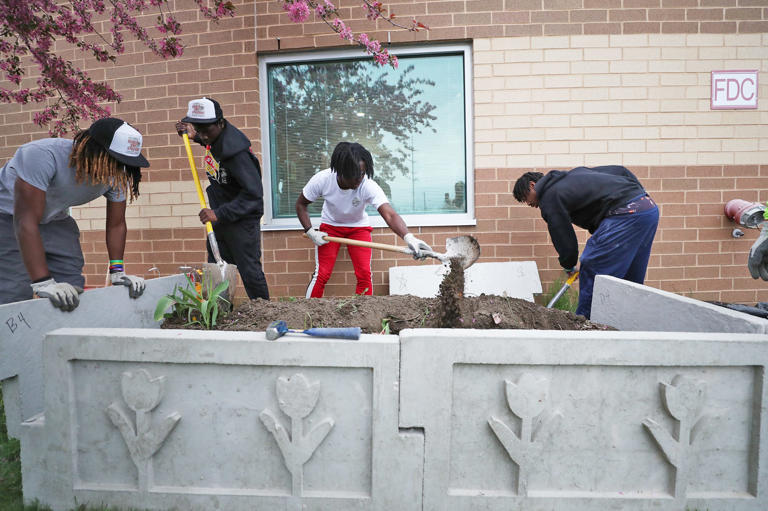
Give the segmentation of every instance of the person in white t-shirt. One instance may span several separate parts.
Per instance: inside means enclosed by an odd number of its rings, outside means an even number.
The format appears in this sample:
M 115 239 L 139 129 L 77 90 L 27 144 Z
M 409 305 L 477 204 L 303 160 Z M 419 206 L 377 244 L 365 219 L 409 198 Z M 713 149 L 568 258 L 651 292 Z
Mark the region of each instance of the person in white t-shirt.
M 317 173 L 309 180 L 296 202 L 297 215 L 307 235 L 316 246 L 316 267 L 308 287 L 306 297 L 318 298 L 323 296 L 325 286 L 331 276 L 341 244 L 324 240 L 325 235 L 370 242 L 372 230 L 365 207 L 372 204 L 391 229 L 407 243 L 415 258 L 424 259 L 423 251 L 432 251 L 430 246 L 410 233 L 402 217 L 393 209 L 381 187 L 373 180 L 374 168 L 371 153 L 358 143 L 341 142 L 335 148 L 331 158 L 330 168 Z M 371 262 L 372 248 L 347 245 L 357 281 L 355 293 L 372 295 Z M 324 198 L 321 216 L 321 223 L 318 229 L 313 228 L 307 206 L 320 198 Z

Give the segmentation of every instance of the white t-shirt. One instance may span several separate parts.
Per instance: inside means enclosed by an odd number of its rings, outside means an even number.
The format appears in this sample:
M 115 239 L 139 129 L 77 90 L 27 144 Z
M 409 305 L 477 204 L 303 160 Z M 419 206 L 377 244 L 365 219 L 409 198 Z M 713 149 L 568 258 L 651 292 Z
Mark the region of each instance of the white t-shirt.
M 369 219 L 365 209 L 367 205 L 371 205 L 377 210 L 381 205 L 389 202 L 381 187 L 374 181 L 365 176 L 357 189 L 342 190 L 337 183 L 337 174 L 330 169 L 326 169 L 314 175 L 305 186 L 302 192 L 305 198 L 312 203 L 321 197 L 324 198 L 321 216 L 321 222 L 340 227 L 361 227 L 370 225 Z

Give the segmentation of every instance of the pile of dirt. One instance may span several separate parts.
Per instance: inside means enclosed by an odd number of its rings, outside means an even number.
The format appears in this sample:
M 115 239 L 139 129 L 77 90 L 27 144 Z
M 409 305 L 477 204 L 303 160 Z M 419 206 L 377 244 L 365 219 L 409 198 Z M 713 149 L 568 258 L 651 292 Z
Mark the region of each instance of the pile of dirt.
M 414 328 L 526 329 L 551 330 L 614 330 L 614 328 L 595 323 L 569 312 L 546 308 L 526 300 L 490 295 L 464 297 L 464 270 L 460 260 L 451 260 L 449 272 L 440 283 L 438 298 L 422 298 L 410 295 L 337 297 L 272 301 L 256 299 L 236 307 L 230 314 L 219 319 L 216 329 L 235 331 L 263 331 L 274 320 L 284 320 L 290 329 L 305 329 L 315 327 L 360 327 L 363 333 L 386 333 L 397 334 L 401 329 Z M 171 318 L 164 321 L 163 328 L 200 328 L 196 325 L 185 326 L 179 319 Z
M 300 329 L 315 327 L 338 327 L 359 326 L 364 333 L 380 333 L 384 331 L 394 334 L 405 328 L 443 328 L 446 315 L 438 298 L 422 298 L 409 295 L 373 296 L 333 297 L 317 299 L 298 299 L 287 301 L 276 301 L 254 300 L 237 307 L 233 312 L 219 320 L 217 329 L 235 331 L 263 331 L 273 320 L 285 320 L 289 328 Z M 491 295 L 482 295 L 475 297 L 464 297 L 457 301 L 458 309 L 452 321 L 456 328 L 497 329 L 590 330 L 614 330 L 610 327 L 594 323 L 572 313 L 554 309 L 549 309 L 525 300 Z M 164 323 L 163 328 L 185 328 L 178 320 L 169 319 Z

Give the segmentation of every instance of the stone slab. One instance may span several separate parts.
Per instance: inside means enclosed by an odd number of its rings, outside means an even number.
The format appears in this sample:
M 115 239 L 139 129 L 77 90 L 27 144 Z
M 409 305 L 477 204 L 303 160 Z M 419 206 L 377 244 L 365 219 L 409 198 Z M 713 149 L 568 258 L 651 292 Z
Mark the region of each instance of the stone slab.
M 183 274 L 165 277 L 146 280 L 146 291 L 137 299 L 130 299 L 126 287 L 110 287 L 88 290 L 80 296 L 80 304 L 74 311 L 65 312 L 53 306 L 48 299 L 36 299 L 0 305 L 0 379 L 3 383 L 4 400 L 9 434 L 14 437 L 18 437 L 18 426 L 21 422 L 43 411 L 42 343 L 46 333 L 61 327 L 121 327 L 154 328 L 159 327 L 153 317 L 158 300 L 164 295 L 172 293 L 175 286 L 187 284 Z
M 60 329 L 49 333 L 44 344 L 45 414 L 28 421 L 22 429 L 22 463 L 25 500 L 38 499 L 58 511 L 88 503 L 124 509 L 253 510 L 421 510 L 423 435 L 418 431 L 398 431 L 399 342 L 397 336 L 363 335 L 359 341 L 288 336 L 268 342 L 262 332 L 113 329 Z
M 425 429 L 424 511 L 524 510 L 529 511 L 665 510 L 756 511 L 768 510 L 768 470 L 766 446 L 768 431 L 765 372 L 768 361 L 768 335 L 708 333 L 433 330 L 401 330 L 401 426 Z
M 490 294 L 534 301 L 534 295 L 543 292 L 535 260 L 522 262 L 500 262 L 476 263 L 465 271 L 465 295 L 470 296 L 477 296 L 481 294 Z M 439 286 L 448 271 L 447 265 L 423 265 L 419 266 L 394 266 L 389 269 L 390 296 L 408 294 L 421 297 L 434 297 L 438 295 Z
M 591 319 L 595 322 L 609 325 L 624 331 L 657 331 L 702 332 L 759 333 L 768 333 L 768 320 L 672 293 L 605 275 L 597 275 L 594 285 Z

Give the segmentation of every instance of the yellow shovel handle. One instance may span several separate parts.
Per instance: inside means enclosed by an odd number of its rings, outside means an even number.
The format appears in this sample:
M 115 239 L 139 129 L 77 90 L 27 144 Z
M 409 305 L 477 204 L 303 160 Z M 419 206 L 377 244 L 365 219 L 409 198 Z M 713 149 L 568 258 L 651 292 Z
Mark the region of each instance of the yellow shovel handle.
M 182 135 L 191 170 L 196 188 L 201 208 L 204 209 L 208 208 L 203 192 L 197 172 L 192 151 L 187 133 L 185 131 Z M 211 222 L 206 222 L 206 229 L 207 233 L 211 233 L 213 231 Z
M 567 280 L 565 284 L 569 286 L 573 284 L 578 277 L 579 275 L 579 271 L 575 271 Z

